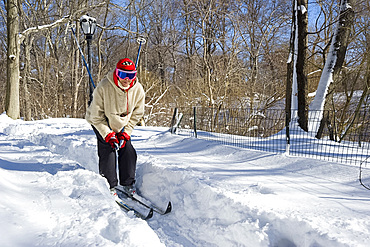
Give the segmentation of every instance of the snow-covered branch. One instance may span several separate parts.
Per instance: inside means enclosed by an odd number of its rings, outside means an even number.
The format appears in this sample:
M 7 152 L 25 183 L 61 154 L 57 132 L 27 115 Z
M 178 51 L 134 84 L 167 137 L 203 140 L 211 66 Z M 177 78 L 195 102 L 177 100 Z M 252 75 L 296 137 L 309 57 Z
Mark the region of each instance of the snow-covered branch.
M 39 30 L 48 29 L 64 24 L 74 18 L 73 17 L 69 15 L 67 15 L 57 20 L 52 23 L 44 25 L 33 27 L 31 27 L 25 30 L 19 34 L 19 43 L 22 43 L 25 37 L 31 33 L 41 31 Z M 80 12 L 81 13 L 85 12 L 94 8 L 97 8 L 102 6 L 106 4 L 106 2 L 105 1 L 93 6 L 89 6 L 84 8 L 79 9 L 78 11 L 73 14 L 73 16 L 78 16 Z
M 322 71 L 323 70 L 319 69 L 308 73 L 307 76 L 309 76 Z
M 70 20 L 70 16 L 68 15 L 50 24 L 43 25 L 29 28 L 25 30 L 19 34 L 19 43 L 22 43 L 25 37 L 31 33 L 39 31 L 45 29 L 53 28 L 54 27 L 65 23 Z

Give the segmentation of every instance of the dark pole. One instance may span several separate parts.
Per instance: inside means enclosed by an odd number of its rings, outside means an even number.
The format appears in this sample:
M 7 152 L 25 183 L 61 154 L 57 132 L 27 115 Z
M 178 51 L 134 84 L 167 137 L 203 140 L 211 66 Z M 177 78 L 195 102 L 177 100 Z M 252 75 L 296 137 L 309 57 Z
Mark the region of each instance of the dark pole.
M 136 60 L 135 67 L 137 68 L 138 63 L 140 54 L 140 52 L 142 44 L 145 44 L 146 43 L 146 39 L 142 37 L 139 37 L 137 40 L 137 41 L 139 44 L 139 46 Z
M 85 15 L 80 18 L 80 22 L 81 28 L 85 36 L 87 42 L 88 56 L 88 63 L 87 65 L 85 60 L 84 60 L 86 68 L 87 68 L 89 75 L 89 98 L 88 105 L 90 105 L 92 101 L 93 97 L 93 93 L 95 86 L 93 82 L 92 76 L 91 73 L 92 69 L 92 65 L 91 46 L 92 36 L 95 32 L 96 28 L 96 19 L 91 17 L 87 15 Z
M 193 108 L 194 120 L 194 130 L 195 138 L 197 138 L 197 132 L 196 119 L 197 121 L 196 114 L 196 107 Z
M 91 45 L 92 35 L 86 35 L 87 46 L 88 60 L 88 65 L 90 72 L 91 74 L 92 72 L 92 62 L 91 49 Z M 89 98 L 88 105 L 90 105 L 93 97 L 93 93 L 94 89 L 93 84 L 91 80 L 91 78 L 89 78 Z

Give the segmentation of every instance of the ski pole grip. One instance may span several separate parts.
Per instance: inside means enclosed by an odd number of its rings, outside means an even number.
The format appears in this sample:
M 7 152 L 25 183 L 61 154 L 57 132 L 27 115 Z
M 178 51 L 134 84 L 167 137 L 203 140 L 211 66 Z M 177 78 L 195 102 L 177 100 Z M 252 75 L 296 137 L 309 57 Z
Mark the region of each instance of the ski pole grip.
M 139 37 L 137 40 L 137 41 L 139 44 L 138 52 L 136 60 L 135 67 L 137 68 L 138 63 L 140 54 L 141 46 L 141 45 L 146 43 L 146 39 L 142 37 Z
M 123 140 L 121 140 L 120 139 L 119 144 L 115 143 L 116 148 L 114 149 L 119 150 L 123 143 Z M 124 131 L 124 126 L 121 131 L 118 133 L 123 133 Z

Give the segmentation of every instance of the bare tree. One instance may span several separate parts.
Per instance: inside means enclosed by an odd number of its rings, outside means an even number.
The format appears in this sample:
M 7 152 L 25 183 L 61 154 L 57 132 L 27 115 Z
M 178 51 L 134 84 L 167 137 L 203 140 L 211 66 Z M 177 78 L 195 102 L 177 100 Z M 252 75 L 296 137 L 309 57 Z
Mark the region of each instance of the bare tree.
M 245 97 L 247 97 L 249 106 L 253 108 L 258 108 L 262 109 L 272 105 L 271 102 L 275 102 L 279 100 L 283 97 L 283 92 L 279 87 L 283 88 L 281 81 L 281 76 L 285 74 L 285 68 L 281 67 L 283 62 L 282 60 L 281 52 L 285 47 L 277 45 L 286 43 L 289 37 L 285 34 L 288 22 L 287 2 L 283 1 L 270 2 L 262 1 L 253 1 L 245 0 L 238 6 L 238 17 L 235 24 L 241 40 L 240 53 L 238 56 L 242 56 L 244 65 L 239 71 L 245 75 L 246 85 Z M 277 69 L 278 67 L 283 69 Z
M 298 121 L 299 125 L 303 130 L 307 131 L 307 105 L 306 101 L 307 93 L 307 71 L 306 67 L 307 61 L 307 43 L 308 21 L 308 13 L 307 9 L 308 7 L 307 0 L 298 0 L 296 4 L 297 8 L 296 14 L 298 26 L 297 33 L 298 31 L 297 40 L 298 44 L 297 45 L 297 60 L 295 65 L 296 67 L 297 90 L 298 110 Z
M 138 46 L 136 39 L 139 35 L 146 35 L 147 42 L 142 48 L 142 54 L 139 66 L 139 78 L 147 92 L 147 108 L 150 121 L 173 106 L 213 106 L 215 115 L 223 107 L 250 107 L 259 112 L 274 106 L 282 108 L 281 100 L 284 96 L 284 79 L 294 81 L 294 93 L 289 93 L 295 97 L 294 109 L 298 109 L 297 120 L 303 129 L 307 128 L 306 112 L 307 108 L 307 85 L 311 93 L 317 85 L 315 76 L 319 75 L 329 58 L 330 38 L 336 27 L 335 16 L 336 5 L 332 2 L 319 1 L 307 4 L 307 0 L 252 1 L 248 0 L 238 1 L 233 0 L 169 1 L 128 0 L 119 5 L 110 0 L 100 4 L 95 0 L 63 1 L 33 1 L 18 7 L 19 35 L 9 37 L 18 38 L 20 66 L 17 79 L 20 83 L 20 116 L 30 119 L 61 116 L 83 117 L 86 109 L 88 77 L 75 42 L 65 22 L 75 23 L 79 43 L 84 50 L 85 42 L 79 33 L 77 19 L 88 11 L 98 22 L 98 28 L 92 43 L 93 62 L 94 66 L 93 76 L 96 83 L 112 69 L 120 58 L 127 56 L 135 60 Z M 334 102 L 336 98 L 329 95 L 331 108 L 351 109 L 355 90 L 364 90 L 364 72 L 359 65 L 364 59 L 360 41 L 362 37 L 360 25 L 368 20 L 364 17 L 356 22 L 356 32 L 348 39 L 350 57 L 342 63 L 346 68 L 334 75 L 335 87 L 327 91 L 345 93 L 346 101 L 341 106 Z M 297 29 L 292 40 L 297 49 L 292 49 L 292 67 L 287 77 L 286 60 L 289 42 L 289 25 L 291 21 L 291 12 L 288 7 L 292 2 L 296 3 L 296 10 L 293 16 Z M 307 6 L 315 5 L 321 10 L 317 20 L 310 23 L 315 29 L 307 31 Z M 4 85 L 0 85 L 0 101 L 5 102 L 2 95 L 6 95 Z M 0 16 L 7 24 L 5 8 L 2 4 Z M 9 60 L 9 55 L 0 52 L 0 56 L 7 57 L 0 65 Z M 336 125 L 338 133 L 344 130 L 344 125 Z M 340 114 L 339 121 L 344 122 L 349 118 Z M 0 35 L 5 38 L 5 29 L 0 29 Z M 306 57 L 307 37 L 310 43 Z M 3 40 L 3 48 L 7 46 Z
M 306 0 L 293 0 L 292 32 L 291 36 L 290 55 L 288 63 L 287 92 L 286 113 L 287 111 L 289 122 L 292 117 L 292 121 L 297 121 L 299 125 L 303 130 L 307 131 L 307 102 L 306 104 L 307 90 L 306 62 L 307 46 L 308 18 L 307 9 L 308 5 Z
M 310 114 L 309 118 L 310 124 L 310 130 L 316 133 L 318 138 L 320 138 L 324 127 L 326 123 L 327 116 L 323 115 L 324 109 L 328 108 L 328 99 L 332 93 L 342 67 L 350 39 L 349 39 L 353 23 L 354 13 L 352 6 L 354 2 L 351 0 L 341 0 L 336 29 L 335 29 L 331 40 L 329 53 L 322 73 L 315 97 L 310 106 Z M 320 124 L 316 124 L 317 120 L 320 120 Z
M 7 8 L 7 42 L 8 46 L 7 51 L 7 85 L 5 109 L 8 116 L 14 119 L 18 119 L 20 116 L 19 93 L 19 54 L 20 50 L 19 45 L 19 37 L 18 35 L 19 31 L 18 22 L 19 24 L 18 11 L 19 8 L 17 0 L 8 0 L 6 8 Z

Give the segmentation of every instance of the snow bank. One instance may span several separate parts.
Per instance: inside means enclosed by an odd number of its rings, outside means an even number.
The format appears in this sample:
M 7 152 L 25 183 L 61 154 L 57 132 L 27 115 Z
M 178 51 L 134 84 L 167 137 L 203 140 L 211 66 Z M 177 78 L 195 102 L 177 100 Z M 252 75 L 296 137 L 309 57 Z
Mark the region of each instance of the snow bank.
M 173 212 L 165 216 L 156 215 L 146 222 L 122 211 L 111 198 L 105 180 L 97 174 L 96 139 L 90 126 L 82 119 L 52 119 L 30 122 L 9 120 L 3 113 L 0 118 L 0 194 L 1 246 L 58 246 L 194 246 L 367 246 L 370 239 L 370 193 L 358 184 L 358 168 L 339 164 L 224 146 L 214 142 L 172 135 L 165 128 L 139 127 L 133 132 L 132 139 L 138 153 L 137 186 L 142 194 L 153 199 L 159 206 L 165 207 L 169 199 L 173 204 Z
M 105 179 L 95 172 L 84 169 L 82 165 L 89 164 L 95 162 L 95 153 L 90 149 L 94 149 L 92 143 L 89 149 L 87 144 L 93 137 L 91 132 L 85 140 L 84 132 L 89 128 L 83 120 L 49 120 L 30 122 L 14 121 L 9 119 L 4 115 L 0 115 L 0 230 L 1 234 L 0 246 L 163 246 L 158 237 L 145 222 L 125 213 L 116 205 L 109 192 Z M 85 161 L 89 159 L 89 154 L 92 161 L 81 164 L 76 160 Z M 55 149 L 62 153 L 66 152 L 66 155 L 60 155 Z M 75 138 L 70 138 L 72 132 Z
M 224 146 L 208 141 L 173 136 L 166 132 L 158 135 L 144 143 L 138 142 L 138 149 L 141 153 L 139 174 L 144 174 L 138 181 L 144 195 L 158 197 L 158 203 L 170 197 L 174 205 L 174 213 L 165 219 L 159 218 L 158 222 L 149 223 L 157 233 L 166 231 L 175 236 L 181 228 L 182 238 L 176 240 L 184 246 L 358 246 L 366 246 L 369 239 L 369 216 L 363 218 L 366 205 L 369 200 L 369 193 L 357 184 L 357 168 L 314 160 L 288 157 L 279 155 Z M 173 225 L 168 223 L 167 229 L 163 229 L 163 224 L 173 221 Z M 173 242 L 166 242 L 171 247 Z M 353 192 L 348 194 L 349 187 Z M 140 132 L 136 132 L 139 138 Z

